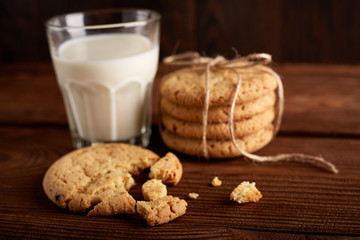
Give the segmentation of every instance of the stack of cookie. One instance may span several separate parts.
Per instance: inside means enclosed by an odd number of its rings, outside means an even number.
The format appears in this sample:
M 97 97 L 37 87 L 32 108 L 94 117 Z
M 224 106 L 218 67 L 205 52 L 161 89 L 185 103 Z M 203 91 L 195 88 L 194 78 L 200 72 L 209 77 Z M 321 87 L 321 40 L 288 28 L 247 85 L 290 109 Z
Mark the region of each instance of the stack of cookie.
M 255 68 L 247 68 L 237 69 L 237 73 L 232 69 L 218 69 L 212 70 L 209 79 L 209 105 L 206 134 L 208 155 L 212 158 L 231 158 L 241 155 L 232 142 L 228 124 L 234 92 L 239 79 L 237 74 L 240 74 L 242 81 L 241 88 L 236 98 L 236 104 L 233 116 L 235 138 L 240 148 L 248 152 L 255 152 L 270 142 L 273 137 L 274 131 L 273 123 L 275 116 L 276 93 L 277 83 L 276 78 L 266 71 L 265 66 Z M 203 121 L 205 90 L 205 71 L 189 68 L 176 71 L 164 77 L 160 86 L 160 110 L 161 134 L 164 142 L 169 148 L 188 155 L 203 156 L 202 138 L 203 134 Z

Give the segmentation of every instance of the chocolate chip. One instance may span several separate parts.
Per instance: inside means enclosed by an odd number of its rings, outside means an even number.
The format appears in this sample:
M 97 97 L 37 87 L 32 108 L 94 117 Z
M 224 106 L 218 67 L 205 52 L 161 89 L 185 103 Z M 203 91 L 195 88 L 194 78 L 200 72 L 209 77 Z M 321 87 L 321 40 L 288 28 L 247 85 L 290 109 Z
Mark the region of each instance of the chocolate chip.
M 58 201 L 59 201 L 59 200 L 62 195 L 59 194 L 55 196 L 55 200 Z

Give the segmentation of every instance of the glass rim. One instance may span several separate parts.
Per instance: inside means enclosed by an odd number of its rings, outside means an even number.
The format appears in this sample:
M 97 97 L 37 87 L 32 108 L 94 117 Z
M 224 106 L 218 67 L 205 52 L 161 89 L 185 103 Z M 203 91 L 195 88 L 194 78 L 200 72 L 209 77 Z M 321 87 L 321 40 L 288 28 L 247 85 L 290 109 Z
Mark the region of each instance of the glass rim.
M 45 21 L 45 25 L 47 28 L 62 29 L 103 29 L 107 28 L 126 27 L 131 27 L 144 25 L 150 22 L 159 20 L 162 16 L 157 11 L 149 9 L 135 8 L 109 8 L 105 9 L 100 9 L 88 10 L 76 12 L 67 13 L 56 15 L 52 17 Z M 54 20 L 67 16 L 73 15 L 86 14 L 90 14 L 94 15 L 108 13 L 123 13 L 125 12 L 147 12 L 151 13 L 151 17 L 144 20 L 127 21 L 123 22 L 104 24 L 98 24 L 82 26 L 71 26 L 65 25 L 63 26 L 53 23 Z

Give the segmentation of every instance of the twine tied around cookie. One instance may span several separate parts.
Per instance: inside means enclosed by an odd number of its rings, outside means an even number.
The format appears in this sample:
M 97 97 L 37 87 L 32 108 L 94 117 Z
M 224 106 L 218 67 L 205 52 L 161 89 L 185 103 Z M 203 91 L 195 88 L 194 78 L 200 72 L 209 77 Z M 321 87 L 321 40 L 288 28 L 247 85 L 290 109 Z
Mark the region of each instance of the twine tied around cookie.
M 222 56 L 218 56 L 214 58 L 200 56 L 200 54 L 196 52 L 187 52 L 179 54 L 173 55 L 167 57 L 162 61 L 166 64 L 182 66 L 186 65 L 190 65 L 195 69 L 205 69 L 205 95 L 203 111 L 202 126 L 202 138 L 203 156 L 208 159 L 207 140 L 206 133 L 209 108 L 210 91 L 209 86 L 209 81 L 211 73 L 211 69 L 215 68 L 220 69 L 228 69 L 234 72 L 238 78 L 234 94 L 232 98 L 228 124 L 231 139 L 236 149 L 244 156 L 256 162 L 268 162 L 291 161 L 295 161 L 312 164 L 316 165 L 333 173 L 338 173 L 338 170 L 335 165 L 327 161 L 322 157 L 318 156 L 314 156 L 298 153 L 279 154 L 274 156 L 259 156 L 255 154 L 251 154 L 240 148 L 236 141 L 234 133 L 234 111 L 236 103 L 236 98 L 241 87 L 242 83 L 242 76 L 236 69 L 252 68 L 269 73 L 271 75 L 275 78 L 278 84 L 277 91 L 278 100 L 276 117 L 274 125 L 274 137 L 280 128 L 284 105 L 284 92 L 281 79 L 276 72 L 269 68 L 259 67 L 260 65 L 264 66 L 272 62 L 272 58 L 271 55 L 264 53 L 257 53 L 248 55 L 243 57 L 239 57 L 229 60 L 226 59 Z

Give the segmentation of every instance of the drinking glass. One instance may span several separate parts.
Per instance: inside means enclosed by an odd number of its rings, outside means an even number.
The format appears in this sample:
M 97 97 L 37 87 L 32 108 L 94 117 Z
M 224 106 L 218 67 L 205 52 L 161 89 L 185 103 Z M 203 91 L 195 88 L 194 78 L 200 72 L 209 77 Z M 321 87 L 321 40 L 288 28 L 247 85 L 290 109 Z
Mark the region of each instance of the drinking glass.
M 151 118 L 152 88 L 153 80 L 157 70 L 159 54 L 160 15 L 155 11 L 144 9 L 105 9 L 65 14 L 53 17 L 45 23 L 51 56 L 59 87 L 62 93 L 72 139 L 75 149 L 99 143 L 116 142 L 122 142 L 139 145 L 144 147 L 148 146 L 151 133 Z

